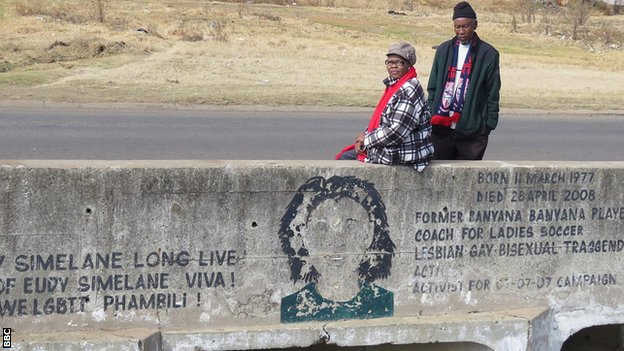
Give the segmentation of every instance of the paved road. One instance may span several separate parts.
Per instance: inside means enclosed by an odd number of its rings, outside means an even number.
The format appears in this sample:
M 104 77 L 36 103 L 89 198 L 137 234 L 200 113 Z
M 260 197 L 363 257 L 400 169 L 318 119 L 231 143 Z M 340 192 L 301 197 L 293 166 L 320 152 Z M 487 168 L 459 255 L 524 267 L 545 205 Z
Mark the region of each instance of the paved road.
M 371 111 L 364 109 L 338 112 L 329 110 L 321 111 L 221 111 L 212 109 L 192 110 L 153 107 L 146 109 L 56 108 L 44 110 L 40 108 L 4 107 L 0 111 L 0 159 L 238 159 L 256 160 L 261 159 L 331 159 L 340 148 L 352 141 L 357 133 L 367 125 Z M 570 160 L 593 161 L 624 161 L 624 114 L 565 114 L 509 111 L 502 113 L 499 128 L 492 134 L 485 160 Z

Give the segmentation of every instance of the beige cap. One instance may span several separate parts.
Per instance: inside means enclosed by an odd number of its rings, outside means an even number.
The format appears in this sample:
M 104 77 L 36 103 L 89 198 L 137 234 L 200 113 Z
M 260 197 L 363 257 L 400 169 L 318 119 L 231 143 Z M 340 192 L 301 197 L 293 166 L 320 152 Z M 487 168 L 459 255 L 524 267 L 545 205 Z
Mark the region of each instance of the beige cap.
M 416 55 L 415 48 L 410 44 L 406 42 L 401 42 L 390 45 L 390 46 L 386 55 L 387 56 L 394 54 L 402 57 L 410 62 L 411 65 L 414 65 L 416 62 Z

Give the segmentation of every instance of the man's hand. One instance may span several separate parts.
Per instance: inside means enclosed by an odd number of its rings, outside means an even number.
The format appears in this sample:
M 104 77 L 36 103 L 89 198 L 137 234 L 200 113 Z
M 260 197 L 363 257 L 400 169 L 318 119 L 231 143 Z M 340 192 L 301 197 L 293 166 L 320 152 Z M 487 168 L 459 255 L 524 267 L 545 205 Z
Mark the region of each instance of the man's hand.
M 360 133 L 356 138 L 355 143 L 355 149 L 358 154 L 365 154 L 364 143 L 364 133 Z

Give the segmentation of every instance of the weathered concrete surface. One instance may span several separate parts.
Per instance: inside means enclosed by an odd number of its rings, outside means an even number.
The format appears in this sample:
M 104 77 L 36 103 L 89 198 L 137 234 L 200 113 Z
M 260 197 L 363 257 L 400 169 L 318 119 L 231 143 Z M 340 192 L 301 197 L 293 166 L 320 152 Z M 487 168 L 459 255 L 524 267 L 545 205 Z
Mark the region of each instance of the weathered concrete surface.
M 98 331 L 66 332 L 42 334 L 29 333 L 24 335 L 21 330 L 16 332 L 22 335 L 13 340 L 14 343 L 12 349 L 24 351 L 28 350 L 65 351 L 99 350 L 102 351 L 117 351 L 121 350 L 134 351 L 143 351 L 160 350 L 162 345 L 160 333 L 156 330 L 117 330 L 115 331 Z
M 437 162 L 420 175 L 408 168 L 366 165 L 354 162 L 200 161 L 39 161 L 0 161 L 0 327 L 12 327 L 14 346 L 27 351 L 43 344 L 45 349 L 104 349 L 108 339 L 123 345 L 116 349 L 177 350 L 201 349 L 212 350 L 282 348 L 326 343 L 343 346 L 469 342 L 494 350 L 559 350 L 567 337 L 588 326 L 624 323 L 624 292 L 622 286 L 624 239 L 624 163 L 470 162 Z M 125 337 L 120 331 L 139 328 L 145 331 Z M 81 345 L 74 336 L 89 335 Z
M 425 317 L 396 317 L 360 320 L 347 320 L 323 323 L 308 323 L 279 328 L 279 333 L 274 325 L 250 328 L 243 331 L 239 328 L 231 328 L 217 331 L 205 330 L 164 333 L 163 340 L 171 346 L 173 350 L 187 350 L 199 345 L 202 350 L 245 349 L 252 344 L 256 349 L 281 348 L 292 346 L 304 347 L 317 344 L 321 341 L 341 346 L 395 345 L 412 344 L 416 341 L 443 343 L 453 342 L 476 343 L 488 345 L 481 350 L 527 350 L 532 336 L 529 325 L 538 323 L 549 314 L 545 311 L 537 309 L 516 311 L 502 311 L 495 313 L 483 313 L 429 316 Z M 461 349 L 467 348 L 465 343 Z

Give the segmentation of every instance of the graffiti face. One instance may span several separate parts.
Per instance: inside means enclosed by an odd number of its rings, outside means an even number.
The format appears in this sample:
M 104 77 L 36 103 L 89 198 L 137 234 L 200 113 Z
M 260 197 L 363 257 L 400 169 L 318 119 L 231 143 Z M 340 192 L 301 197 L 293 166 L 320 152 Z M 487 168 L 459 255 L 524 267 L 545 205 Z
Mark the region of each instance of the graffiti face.
M 283 322 L 294 322 L 316 320 L 331 320 L 349 318 L 372 318 L 393 315 L 393 294 L 373 283 L 378 279 L 390 276 L 391 261 L 394 251 L 394 244 L 390 239 L 385 207 L 373 184 L 353 177 L 333 177 L 327 180 L 321 177 L 311 179 L 298 190 L 283 216 L 279 232 L 283 252 L 288 255 L 292 281 L 307 283 L 305 287 L 297 292 L 282 299 L 281 318 Z
M 311 212 L 308 223 L 302 234 L 304 244 L 310 254 L 305 260 L 305 266 L 312 267 L 321 274 L 317 282 L 317 288 L 320 294 L 327 298 L 339 301 L 345 301 L 354 297 L 359 290 L 360 277 L 358 271 L 359 264 L 366 258 L 366 251 L 373 238 L 373 226 L 368 219 L 368 215 L 362 206 L 350 199 L 341 199 L 336 201 L 332 200 L 325 201 Z

